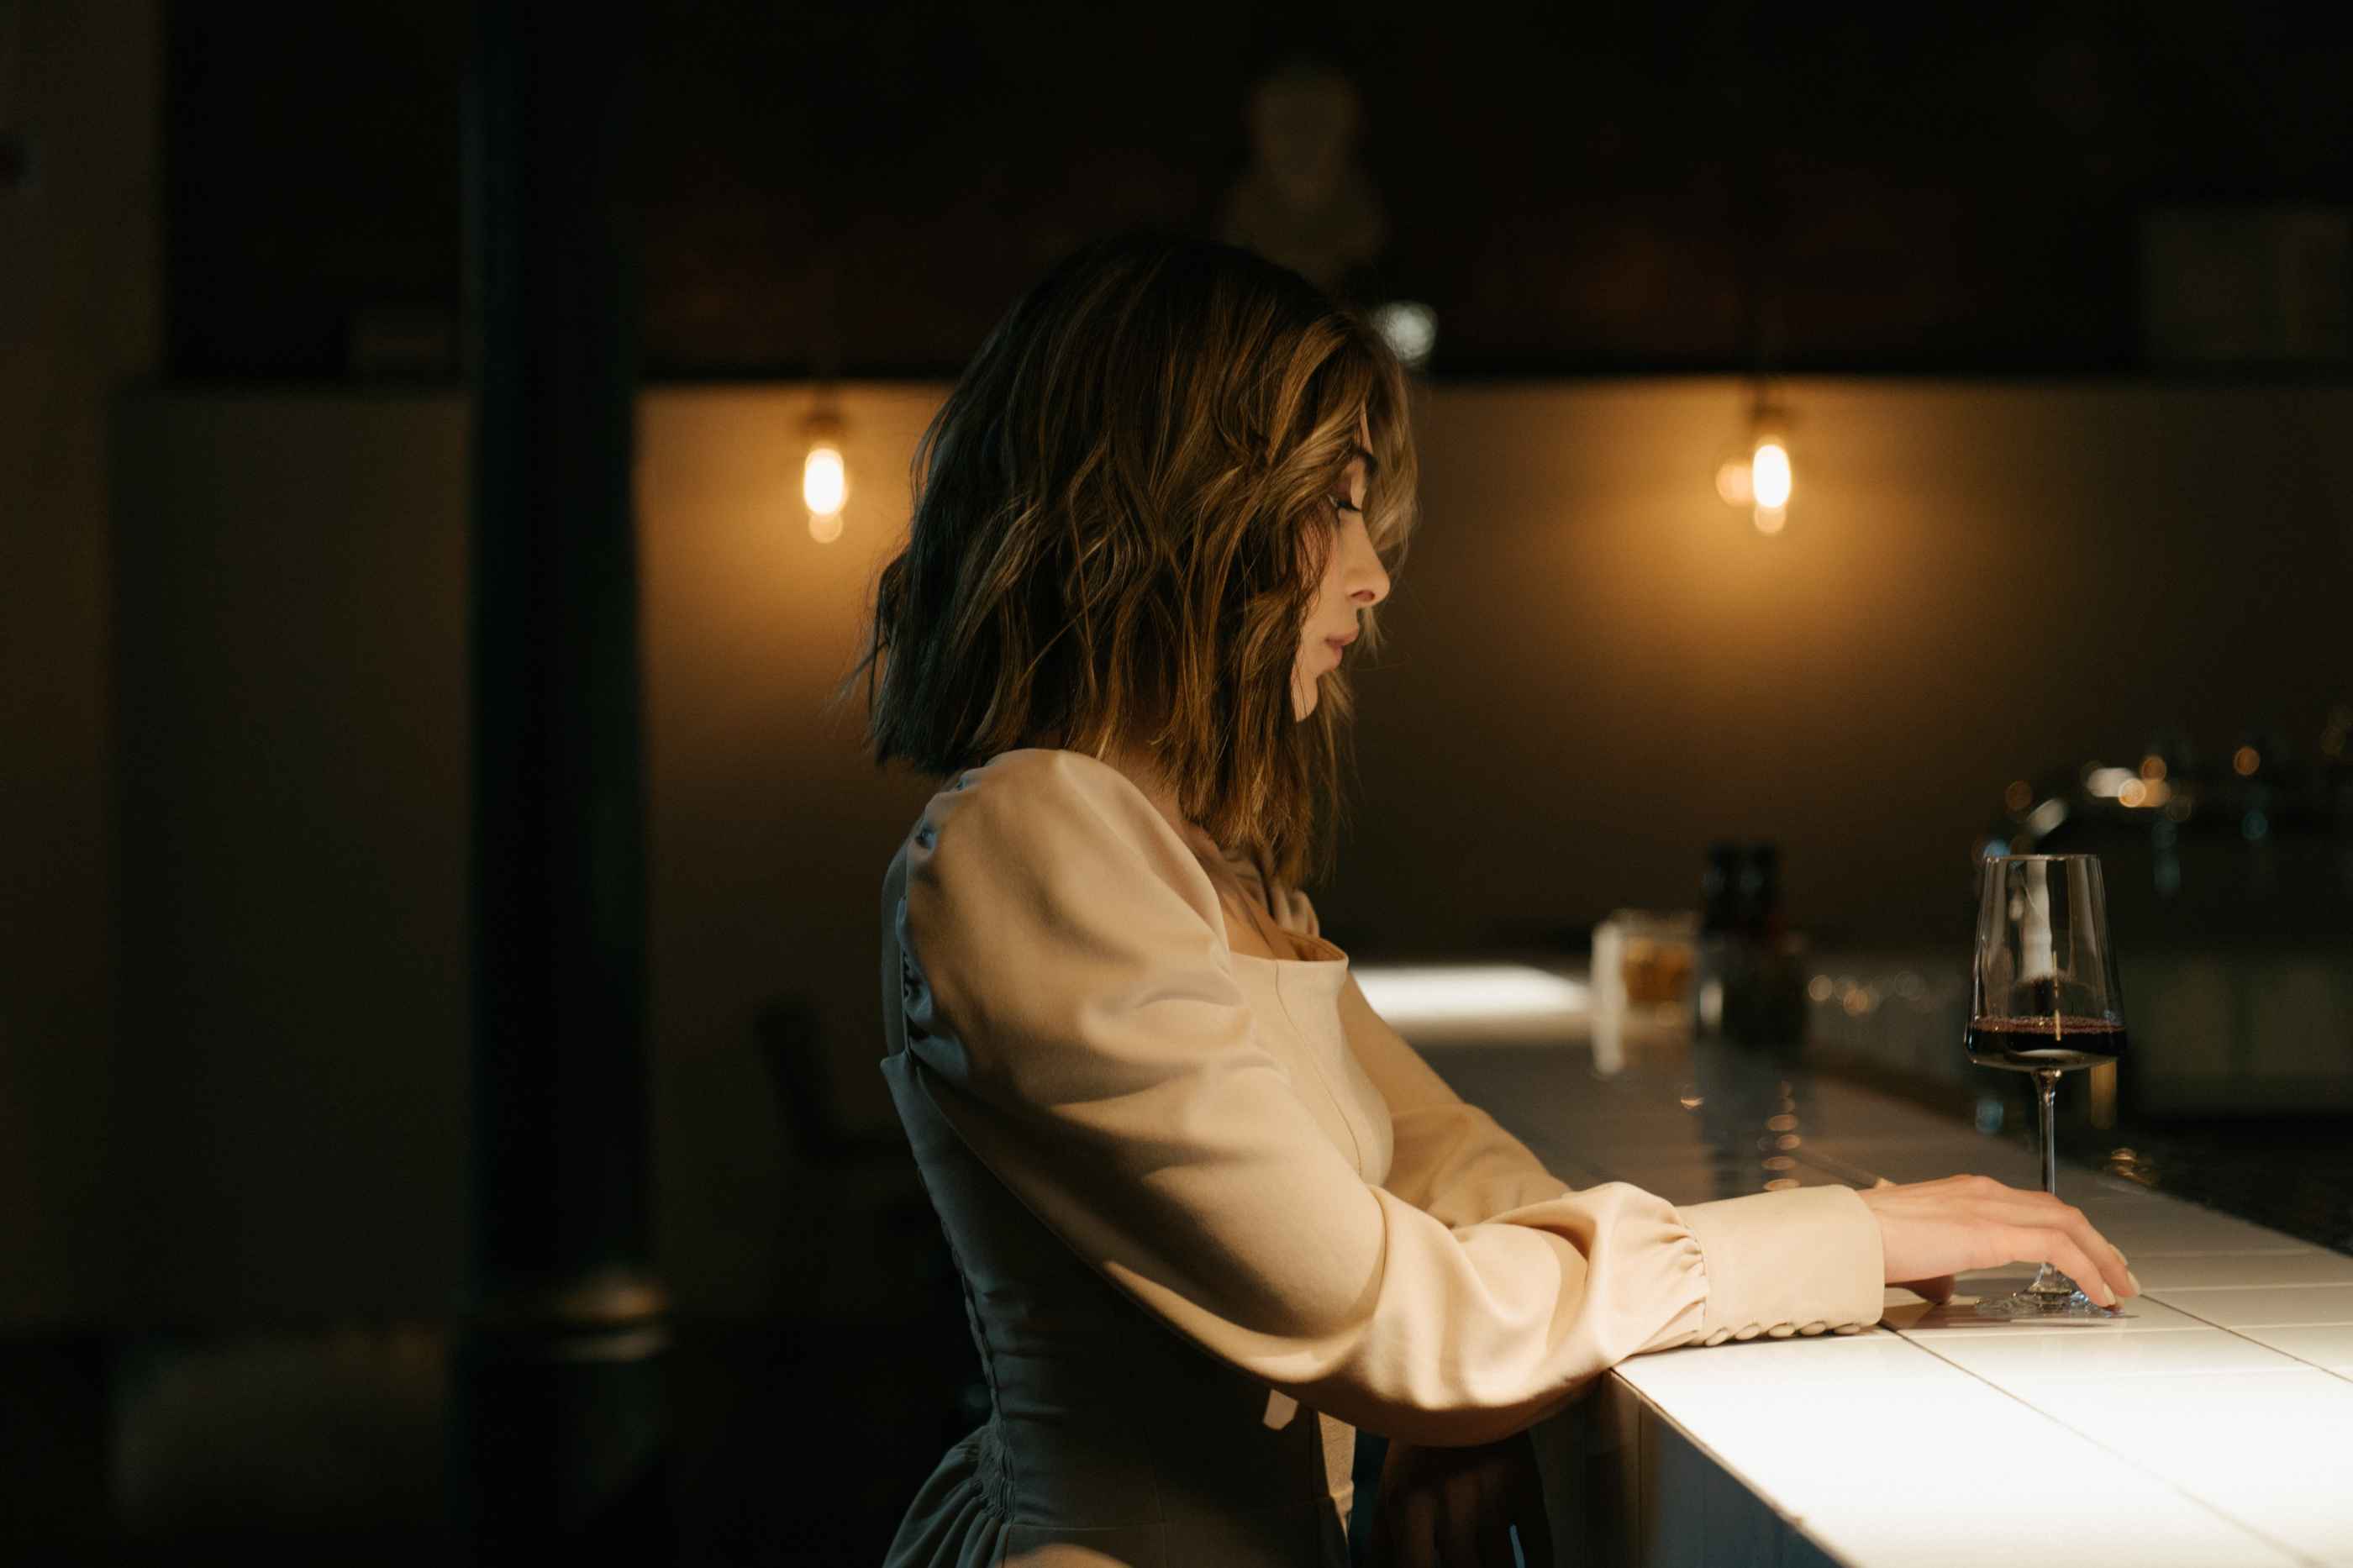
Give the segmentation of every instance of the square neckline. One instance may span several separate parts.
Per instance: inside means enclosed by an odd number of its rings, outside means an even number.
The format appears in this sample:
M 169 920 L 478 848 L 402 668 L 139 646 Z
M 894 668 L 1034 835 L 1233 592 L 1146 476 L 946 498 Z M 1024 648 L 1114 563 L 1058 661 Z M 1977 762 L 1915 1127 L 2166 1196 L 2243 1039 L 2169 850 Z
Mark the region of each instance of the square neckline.
M 1317 934 L 1294 931 L 1274 921 L 1272 926 L 1297 948 L 1319 948 L 1326 951 L 1330 956 L 1282 958 L 1246 952 L 1233 946 L 1230 931 L 1230 923 L 1223 900 L 1219 899 L 1219 914 L 1227 922 L 1226 941 L 1230 956 L 1238 960 L 1245 959 L 1262 963 L 1289 964 L 1320 968 L 1335 965 L 1345 968 L 1350 963 L 1349 954 L 1335 944 Z
M 1265 963 L 1291 964 L 1319 968 L 1335 965 L 1345 967 L 1349 963 L 1349 956 L 1343 951 L 1321 938 L 1295 932 L 1285 932 L 1296 942 L 1313 942 L 1332 949 L 1333 956 L 1324 958 L 1277 958 L 1232 949 L 1229 942 L 1229 953 L 1234 958 Z

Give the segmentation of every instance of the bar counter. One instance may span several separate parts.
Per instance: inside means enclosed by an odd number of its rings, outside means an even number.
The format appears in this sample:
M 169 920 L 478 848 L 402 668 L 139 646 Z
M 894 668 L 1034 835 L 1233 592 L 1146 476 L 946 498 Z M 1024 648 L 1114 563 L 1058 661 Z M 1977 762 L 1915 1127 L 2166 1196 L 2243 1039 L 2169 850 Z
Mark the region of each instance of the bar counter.
M 2063 1324 L 1981 1321 L 1968 1307 L 2025 1282 L 2026 1265 L 1960 1277 L 1960 1298 L 1939 1309 L 1893 1287 L 1879 1327 L 1858 1334 L 1768 1338 L 1632 1357 L 1537 1435 L 1559 1563 L 1904 1568 L 2015 1561 L 2150 1564 L 2327 1564 L 2353 1568 L 2353 1258 L 2172 1196 L 2118 1175 L 2062 1162 L 2057 1188 L 2126 1255 L 2144 1289 L 2116 1321 Z M 2037 1156 L 2026 1145 L 1807 1065 L 1802 1055 L 1693 1042 L 1673 1030 L 1595 1040 L 1571 1001 L 1556 1019 L 1509 1037 L 1383 1005 L 1381 972 L 1365 972 L 1366 991 L 1462 1096 L 1484 1107 L 1570 1183 L 1629 1182 L 1683 1203 L 1785 1185 L 1924 1180 L 1970 1171 L 2039 1188 Z M 2060 1094 L 2083 1093 L 2084 1074 L 2069 1074 Z

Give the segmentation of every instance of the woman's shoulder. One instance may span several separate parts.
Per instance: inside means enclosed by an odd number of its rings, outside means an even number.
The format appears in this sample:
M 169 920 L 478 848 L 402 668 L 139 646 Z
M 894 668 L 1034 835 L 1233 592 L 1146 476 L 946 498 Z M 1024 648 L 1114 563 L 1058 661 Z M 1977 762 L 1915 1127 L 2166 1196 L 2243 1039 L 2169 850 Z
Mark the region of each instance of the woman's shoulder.
M 1208 874 L 1153 804 L 1115 769 L 1082 753 L 1040 750 L 1003 752 L 950 778 L 930 802 L 886 877 L 886 919 L 895 922 L 902 948 L 919 950 L 927 967 L 964 974 L 972 984 L 1013 961 L 1028 965 L 1048 949 L 1071 954 L 1075 975 L 1122 952 L 1140 962 L 1215 963 L 1219 947 L 1219 895 Z
M 1034 877 L 1060 865 L 1102 870 L 1107 861 L 1147 864 L 1167 880 L 1187 884 L 1202 875 L 1192 853 L 1150 800 L 1121 771 L 1087 753 L 1048 748 L 1023 748 L 997 753 L 983 763 L 952 775 L 928 803 L 911 839 L 918 853 L 983 857 L 1020 865 Z
M 952 789 L 994 788 L 1004 809 L 1040 815 L 1050 833 L 1058 821 L 1067 829 L 1079 808 L 1099 813 L 1101 822 L 1150 846 L 1163 868 L 1187 864 L 1208 877 L 1209 854 L 1240 889 L 1248 900 L 1269 911 L 1279 927 L 1293 933 L 1320 938 L 1320 923 L 1312 900 L 1303 889 L 1267 879 L 1259 864 L 1246 853 L 1209 843 L 1188 844 L 1127 774 L 1112 764 L 1085 752 L 1048 748 L 1027 748 L 1004 752 L 951 782 Z M 1192 886 L 1192 878 L 1170 871 L 1170 879 Z
M 982 763 L 950 776 L 927 807 L 947 805 L 958 810 L 976 810 L 989 816 L 1072 823 L 1081 811 L 1124 824 L 1167 826 L 1151 803 L 1121 771 L 1085 752 L 1032 746 L 1000 752 Z

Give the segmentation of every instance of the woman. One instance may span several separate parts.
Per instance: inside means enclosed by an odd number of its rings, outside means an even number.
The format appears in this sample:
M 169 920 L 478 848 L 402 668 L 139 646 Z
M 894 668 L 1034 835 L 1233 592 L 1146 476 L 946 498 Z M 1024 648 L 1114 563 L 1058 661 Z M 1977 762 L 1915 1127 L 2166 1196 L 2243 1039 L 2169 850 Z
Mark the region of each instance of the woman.
M 1296 276 L 1237 249 L 1152 236 L 1090 245 L 1052 271 L 991 333 L 923 437 L 909 543 L 881 574 L 865 670 L 875 755 L 947 776 L 887 870 L 882 903 L 887 1079 L 958 1263 L 994 1407 L 988 1424 L 952 1449 L 911 1507 L 887 1560 L 895 1564 L 1343 1564 L 1355 1426 L 1390 1436 L 1380 1548 L 1403 1562 L 1511 1562 L 1504 1525 L 1541 1552 L 1540 1507 L 1510 1441 L 1622 1357 L 1688 1344 L 1874 1324 L 1889 1280 L 1945 1295 L 1955 1269 L 2050 1258 L 2101 1295 L 2131 1289 L 2119 1256 L 2070 1207 L 1974 1176 L 1904 1186 L 1804 1188 L 1680 1207 L 1623 1183 L 1572 1192 L 1482 1111 L 1461 1101 L 1367 1004 L 1298 884 L 1329 853 L 1351 640 L 1369 647 L 1411 523 L 1416 468 L 1401 371 L 1376 337 Z

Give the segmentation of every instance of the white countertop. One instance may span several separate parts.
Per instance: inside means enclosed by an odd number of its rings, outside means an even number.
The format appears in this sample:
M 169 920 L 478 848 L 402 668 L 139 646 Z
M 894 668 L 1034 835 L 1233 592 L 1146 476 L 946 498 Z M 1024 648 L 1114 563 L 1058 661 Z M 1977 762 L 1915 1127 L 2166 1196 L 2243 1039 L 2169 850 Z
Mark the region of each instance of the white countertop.
M 2155 1195 L 2116 1196 L 2097 1190 L 2073 1197 L 2127 1254 L 2146 1289 L 2118 1321 L 2065 1326 L 1969 1322 L 1963 1310 L 1930 1311 L 1907 1291 L 1890 1290 L 1890 1318 L 1869 1334 L 1756 1342 L 1632 1358 L 1611 1375 L 1659 1426 L 1643 1456 L 1662 1450 L 1644 1492 L 1673 1496 L 1701 1464 L 1715 1464 L 1756 1498 L 1749 1535 L 1796 1535 L 1853 1568 L 2010 1561 L 2047 1543 L 2073 1563 L 2353 1563 L 2353 1260 Z M 1785 1544 L 1745 1554 L 1673 1510 L 1646 1510 L 1641 1563 L 1803 1562 Z M 1963 1279 L 1964 1292 L 1999 1293 L 2031 1271 L 1995 1279 Z
M 1851 1568 L 1922 1568 L 1941 1563 L 2326 1564 L 2353 1568 L 2353 1258 L 2094 1171 L 2062 1165 L 2058 1190 L 2126 1253 L 2144 1289 L 2119 1321 L 2077 1324 L 1987 1321 L 1892 1289 L 1883 1325 L 1866 1334 L 1769 1339 L 1651 1353 L 1621 1363 L 1582 1412 L 1577 1445 L 1586 1473 L 1555 1510 L 1562 1559 L 1668 1564 L 1847 1564 Z M 2023 1187 L 2041 1184 L 2031 1152 L 1914 1106 L 1793 1067 L 1658 1050 L 1604 1078 L 1583 1048 L 1448 1047 L 1432 1040 L 1429 1058 L 1471 1100 L 1485 1105 L 1567 1181 L 1627 1180 L 1682 1203 L 1783 1183 L 1910 1181 L 1978 1171 Z M 2019 1265 L 1960 1281 L 1967 1296 L 2002 1294 L 2033 1272 Z

